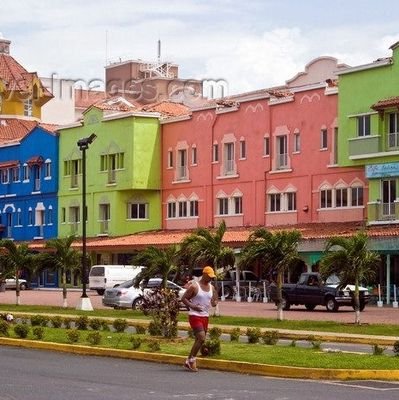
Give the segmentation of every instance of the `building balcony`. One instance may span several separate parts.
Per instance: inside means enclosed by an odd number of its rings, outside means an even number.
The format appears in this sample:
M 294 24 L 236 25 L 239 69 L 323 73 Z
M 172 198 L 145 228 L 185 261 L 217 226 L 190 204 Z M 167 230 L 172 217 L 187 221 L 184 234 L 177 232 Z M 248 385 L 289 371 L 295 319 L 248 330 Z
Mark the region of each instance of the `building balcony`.
M 399 155 L 399 133 L 390 133 L 385 136 L 379 135 L 374 135 L 352 138 L 348 140 L 349 159 L 354 160 L 366 159 L 376 157 L 385 157 Z
M 368 204 L 368 224 L 381 224 L 398 223 L 399 219 L 399 200 L 395 200 L 394 202 L 387 203 L 383 203 L 379 200 L 370 202 Z

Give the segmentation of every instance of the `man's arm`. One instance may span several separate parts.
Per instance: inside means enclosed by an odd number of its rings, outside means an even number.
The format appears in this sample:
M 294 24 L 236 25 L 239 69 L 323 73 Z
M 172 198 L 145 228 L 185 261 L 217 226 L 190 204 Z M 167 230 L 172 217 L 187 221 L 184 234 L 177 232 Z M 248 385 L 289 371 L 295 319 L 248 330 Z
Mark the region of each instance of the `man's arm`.
M 214 285 L 211 284 L 212 288 L 212 294 L 211 305 L 212 307 L 216 307 L 216 306 L 218 302 L 218 297 L 217 290 L 214 286 Z

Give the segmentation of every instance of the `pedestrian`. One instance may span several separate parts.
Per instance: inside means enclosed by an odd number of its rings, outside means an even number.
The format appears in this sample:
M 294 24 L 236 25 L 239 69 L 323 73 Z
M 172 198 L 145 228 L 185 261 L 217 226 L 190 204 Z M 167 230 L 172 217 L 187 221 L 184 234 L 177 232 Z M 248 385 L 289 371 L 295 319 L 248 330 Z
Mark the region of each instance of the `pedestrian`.
M 188 357 L 184 365 L 187 369 L 194 372 L 198 371 L 196 364 L 196 357 L 202 346 L 205 340 L 208 327 L 209 315 L 209 309 L 216 306 L 218 300 L 217 291 L 211 283 L 212 279 L 216 276 L 212 267 L 208 266 L 203 268 L 201 278 L 197 281 L 193 281 L 184 294 L 181 301 L 190 309 L 188 313 L 190 326 L 194 334 L 195 340 Z

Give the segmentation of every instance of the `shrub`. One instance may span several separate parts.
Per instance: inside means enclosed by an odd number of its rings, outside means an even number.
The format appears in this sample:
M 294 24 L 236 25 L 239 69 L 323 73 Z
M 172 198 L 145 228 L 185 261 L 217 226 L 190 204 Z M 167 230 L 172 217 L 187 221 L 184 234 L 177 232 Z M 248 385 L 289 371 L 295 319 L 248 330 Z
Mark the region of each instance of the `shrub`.
M 61 328 L 62 324 L 62 317 L 58 316 L 54 316 L 50 318 L 50 321 L 53 327 L 56 328 Z
M 74 321 L 73 319 L 66 317 L 63 320 L 63 321 L 65 329 L 70 329 L 73 321 Z
M 378 344 L 374 344 L 372 347 L 373 355 L 382 355 L 386 349 L 386 347 L 380 346 Z
M 98 345 L 101 343 L 102 339 L 101 333 L 98 331 L 95 331 L 88 333 L 87 337 L 87 341 L 92 345 Z
M 136 350 L 137 349 L 141 346 L 142 342 L 142 339 L 139 337 L 131 336 L 129 340 L 130 341 L 132 345 L 132 349 Z
M 149 324 L 148 329 L 148 333 L 152 336 L 161 336 L 162 332 L 162 328 L 160 324 L 154 321 L 151 321 Z
M 209 336 L 211 340 L 219 339 L 222 334 L 222 330 L 220 328 L 216 327 L 211 327 L 213 328 L 209 329 Z
M 396 340 L 393 346 L 393 351 L 395 355 L 395 356 L 399 356 L 399 339 L 397 342 Z
M 105 320 L 101 320 L 101 327 L 103 331 L 110 331 L 109 323 Z
M 296 340 L 292 340 L 290 344 L 290 347 L 296 347 L 296 344 L 297 346 Z
M 89 320 L 89 327 L 93 330 L 97 331 L 101 329 L 102 327 L 102 322 L 101 320 L 97 318 L 94 318 Z
M 269 345 L 275 345 L 278 343 L 279 337 L 279 332 L 274 330 L 270 331 L 267 331 L 263 332 L 262 337 L 264 344 Z
M 14 326 L 14 331 L 17 337 L 21 338 L 25 338 L 28 336 L 30 329 L 28 325 L 24 324 L 18 324 Z
M 219 339 L 212 339 L 205 341 L 205 342 L 201 348 L 201 354 L 204 356 L 208 356 L 219 355 L 221 350 L 221 343 Z
M 88 317 L 86 316 L 81 316 L 77 318 L 75 322 L 75 325 L 78 330 L 87 330 L 88 328 Z
M 124 332 L 128 325 L 127 321 L 124 319 L 115 319 L 112 324 L 112 325 L 115 330 L 115 331 L 120 333 Z
M 162 350 L 161 349 L 160 344 L 158 340 L 149 340 L 148 342 L 148 346 L 149 350 L 154 352 Z
M 146 329 L 145 327 L 140 325 L 136 325 L 135 328 L 136 334 L 144 334 L 146 333 Z
M 67 337 L 68 343 L 74 343 L 78 342 L 80 337 L 80 333 L 75 329 L 68 329 L 66 333 Z
M 261 336 L 261 333 L 260 328 L 248 328 L 246 332 L 246 334 L 248 338 L 248 343 L 253 344 L 258 343 Z
M 9 336 L 9 323 L 3 320 L 0 320 L 0 336 Z
M 234 342 L 238 342 L 240 337 L 240 332 L 241 334 L 240 328 L 236 328 L 232 329 L 232 330 L 230 334 L 230 340 Z
M 44 335 L 44 327 L 40 326 L 35 326 L 34 328 L 33 326 L 32 332 L 34 337 L 39 340 L 43 339 Z
M 321 348 L 321 346 L 322 342 L 318 340 L 315 340 L 311 342 L 311 344 L 313 348 L 313 349 L 317 349 L 317 350 Z
M 162 288 L 156 288 L 145 294 L 141 308 L 145 315 L 150 315 L 156 327 L 156 331 L 161 331 L 156 335 L 161 335 L 166 338 L 176 337 L 178 331 L 177 327 L 179 310 L 180 310 L 180 301 L 177 293 L 173 290 Z
M 43 315 L 34 315 L 30 317 L 30 322 L 32 326 L 41 326 L 46 327 L 48 323 L 49 319 L 49 318 Z

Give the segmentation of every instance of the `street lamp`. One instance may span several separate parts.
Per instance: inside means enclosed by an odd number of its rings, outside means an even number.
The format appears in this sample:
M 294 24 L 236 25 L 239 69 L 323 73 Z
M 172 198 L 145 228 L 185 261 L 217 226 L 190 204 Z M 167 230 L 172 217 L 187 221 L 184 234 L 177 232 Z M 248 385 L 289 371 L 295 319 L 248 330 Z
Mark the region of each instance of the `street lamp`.
M 90 299 L 87 295 L 86 291 L 87 273 L 86 241 L 87 237 L 86 232 L 87 210 L 86 203 L 86 151 L 91 143 L 95 140 L 97 136 L 93 133 L 88 137 L 78 140 L 77 144 L 82 153 L 82 219 L 82 263 L 81 267 L 82 285 L 82 295 L 78 304 L 77 309 L 81 310 L 92 311 L 93 309 Z

